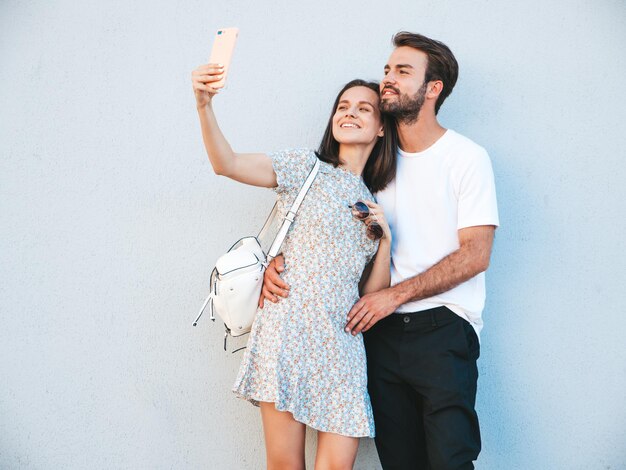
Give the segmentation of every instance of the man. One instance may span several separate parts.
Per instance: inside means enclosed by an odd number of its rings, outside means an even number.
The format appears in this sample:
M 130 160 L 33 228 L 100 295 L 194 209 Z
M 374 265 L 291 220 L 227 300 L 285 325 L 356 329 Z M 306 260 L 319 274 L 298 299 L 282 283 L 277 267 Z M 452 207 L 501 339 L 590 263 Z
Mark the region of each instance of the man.
M 399 146 L 396 180 L 376 196 L 387 216 L 393 235 L 391 271 L 392 287 L 362 297 L 348 313 L 346 331 L 352 334 L 364 333 L 368 362 L 368 386 L 374 411 L 377 450 L 384 469 L 410 469 L 459 470 L 472 469 L 480 450 L 480 435 L 475 405 L 479 348 L 478 335 L 482 326 L 481 314 L 485 298 L 484 272 L 488 267 L 495 229 L 499 224 L 491 163 L 485 150 L 470 140 L 441 126 L 436 113 L 455 85 L 458 74 L 457 62 L 449 48 L 440 42 L 418 34 L 402 32 L 394 36 L 394 49 L 385 68 L 385 76 L 381 84 L 381 110 L 397 118 Z M 287 292 L 277 273 L 283 269 L 271 267 L 267 272 L 263 295 L 271 300 Z M 279 258 L 275 266 L 283 266 Z

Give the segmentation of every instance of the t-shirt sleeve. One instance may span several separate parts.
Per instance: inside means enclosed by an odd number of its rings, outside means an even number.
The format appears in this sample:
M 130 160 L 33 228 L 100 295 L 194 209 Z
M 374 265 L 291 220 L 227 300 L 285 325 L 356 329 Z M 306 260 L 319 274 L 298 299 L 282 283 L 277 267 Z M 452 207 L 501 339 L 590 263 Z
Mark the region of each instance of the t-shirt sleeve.
M 482 225 L 490 225 L 499 226 L 499 220 L 494 177 L 491 162 L 486 151 L 482 149 L 476 153 L 471 160 L 465 170 L 461 180 L 458 203 L 458 229 Z
M 276 192 L 283 192 L 298 191 L 306 179 L 312 168 L 316 157 L 314 151 L 307 149 L 289 149 L 271 153 L 269 155 L 272 161 L 273 168 L 276 175 L 277 183 Z

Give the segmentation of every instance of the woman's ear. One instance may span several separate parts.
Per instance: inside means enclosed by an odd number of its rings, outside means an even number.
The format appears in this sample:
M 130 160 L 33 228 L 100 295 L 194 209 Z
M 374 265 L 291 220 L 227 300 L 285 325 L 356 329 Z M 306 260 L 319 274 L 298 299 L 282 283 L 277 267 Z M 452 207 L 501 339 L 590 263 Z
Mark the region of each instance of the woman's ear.
M 384 128 L 385 127 L 381 126 L 378 133 L 377 134 L 378 137 L 383 137 L 384 135 Z

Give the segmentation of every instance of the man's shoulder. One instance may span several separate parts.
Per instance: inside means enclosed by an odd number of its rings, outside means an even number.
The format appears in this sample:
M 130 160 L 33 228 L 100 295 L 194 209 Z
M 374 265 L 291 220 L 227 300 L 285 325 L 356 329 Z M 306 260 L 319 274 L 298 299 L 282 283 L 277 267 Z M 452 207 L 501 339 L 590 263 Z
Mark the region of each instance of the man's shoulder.
M 475 142 L 471 139 L 453 131 L 450 137 L 450 143 L 447 148 L 447 152 L 446 159 L 449 170 L 459 184 L 466 174 L 487 176 L 493 172 L 491 160 L 485 148 Z
M 484 158 L 489 156 L 486 149 L 471 139 L 451 129 L 449 129 L 446 134 L 449 140 L 448 151 L 454 156 L 462 158 Z
M 449 136 L 448 144 L 446 148 L 446 155 L 445 160 L 451 171 L 462 174 L 473 169 L 480 169 L 481 172 L 488 171 L 491 167 L 491 160 L 486 149 L 471 139 L 454 131 L 448 130 Z

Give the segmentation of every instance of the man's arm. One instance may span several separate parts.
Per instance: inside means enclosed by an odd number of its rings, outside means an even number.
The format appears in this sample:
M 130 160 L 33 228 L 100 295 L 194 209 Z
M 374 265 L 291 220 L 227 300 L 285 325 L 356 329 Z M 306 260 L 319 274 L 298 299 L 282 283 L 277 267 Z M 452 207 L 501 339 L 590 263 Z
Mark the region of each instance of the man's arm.
M 287 298 L 289 292 L 290 286 L 281 279 L 280 274 L 285 270 L 284 261 L 284 257 L 282 254 L 278 254 L 270 263 L 264 273 L 264 281 L 259 301 L 259 307 L 263 309 L 265 299 L 269 300 L 274 303 L 278 303 L 279 297 Z
M 367 331 L 377 322 L 392 313 L 401 305 L 405 303 L 431 297 L 450 290 L 487 269 L 489 262 L 494 236 L 495 226 L 488 225 L 463 228 L 458 231 L 459 243 L 459 248 L 422 273 L 404 281 L 390 288 L 363 296 L 353 307 L 348 314 L 348 322 L 345 329 L 355 335 L 363 331 Z

